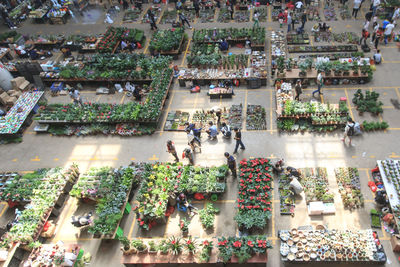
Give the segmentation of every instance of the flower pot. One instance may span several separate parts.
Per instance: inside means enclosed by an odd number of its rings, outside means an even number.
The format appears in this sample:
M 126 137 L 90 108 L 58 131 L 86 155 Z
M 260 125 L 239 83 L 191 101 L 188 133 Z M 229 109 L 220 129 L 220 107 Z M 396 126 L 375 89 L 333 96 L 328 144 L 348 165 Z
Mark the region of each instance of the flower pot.
M 150 251 L 149 249 L 148 254 L 157 254 L 158 251 Z

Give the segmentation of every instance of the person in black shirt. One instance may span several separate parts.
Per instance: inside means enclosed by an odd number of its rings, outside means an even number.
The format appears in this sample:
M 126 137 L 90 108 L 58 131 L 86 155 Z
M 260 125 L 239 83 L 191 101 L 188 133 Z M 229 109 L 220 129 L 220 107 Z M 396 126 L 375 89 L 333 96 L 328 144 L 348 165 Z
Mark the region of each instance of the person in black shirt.
M 233 151 L 234 154 L 238 152 L 237 151 L 239 147 L 240 144 L 241 149 L 245 150 L 245 147 L 243 143 L 241 137 L 242 139 L 241 132 L 238 127 L 235 127 L 234 129 L 235 135 L 234 140 L 235 138 L 236 142 L 234 153 Z
M 290 176 L 294 176 L 300 178 L 301 174 L 300 173 L 296 168 L 288 166 L 286 169 L 287 171 L 290 175 Z
M 227 164 L 229 168 L 230 169 L 233 176 L 234 177 L 236 178 L 237 176 L 236 165 L 236 161 L 234 157 L 227 152 L 225 152 L 224 155 L 225 156 L 227 160 Z

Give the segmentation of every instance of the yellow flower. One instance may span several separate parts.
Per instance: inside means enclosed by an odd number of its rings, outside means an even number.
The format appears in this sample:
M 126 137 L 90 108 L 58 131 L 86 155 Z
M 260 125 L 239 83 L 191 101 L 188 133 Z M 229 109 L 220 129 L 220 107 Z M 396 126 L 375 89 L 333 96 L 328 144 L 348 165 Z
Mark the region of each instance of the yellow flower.
M 158 165 L 154 165 L 153 168 L 153 169 L 157 169 L 158 167 Z

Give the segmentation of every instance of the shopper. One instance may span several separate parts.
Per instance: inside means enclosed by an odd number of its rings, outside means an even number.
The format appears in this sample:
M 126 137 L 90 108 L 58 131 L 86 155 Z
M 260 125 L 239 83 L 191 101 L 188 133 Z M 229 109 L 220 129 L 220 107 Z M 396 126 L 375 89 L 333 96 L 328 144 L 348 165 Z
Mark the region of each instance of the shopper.
M 303 7 L 303 2 L 300 0 L 296 2 L 295 5 L 296 9 L 299 11 L 301 11 Z
M 186 22 L 187 24 L 191 30 L 192 28 L 188 20 L 184 14 L 182 13 L 184 12 L 179 11 L 179 18 L 181 22 L 183 28 Z
M 382 57 L 380 53 L 380 50 L 377 50 L 375 54 L 373 55 L 373 59 L 375 63 L 376 64 L 380 64 L 382 61 Z
M 302 86 L 301 81 L 302 80 L 298 79 L 295 86 L 295 91 L 296 93 L 295 100 L 301 101 L 300 100 L 299 98 L 302 92 Z
M 354 0 L 353 10 L 352 13 L 352 17 L 353 15 L 356 20 L 358 12 L 359 11 L 362 0 Z
M 224 138 L 231 138 L 232 134 L 231 129 L 231 127 L 224 122 L 222 124 L 221 133 L 222 133 Z
M 299 178 L 301 177 L 301 175 L 299 171 L 295 168 L 290 166 L 289 165 L 286 169 L 288 175 L 293 176 Z
M 351 145 L 352 139 L 353 134 L 354 136 L 355 131 L 354 126 L 355 128 L 355 122 L 349 117 L 347 121 L 347 123 L 345 127 L 344 137 L 341 139 L 345 144 L 346 138 L 349 138 L 349 145 Z
M 188 148 L 184 149 L 184 150 L 182 154 L 182 159 L 187 158 L 189 160 L 189 164 L 192 165 L 194 165 L 194 160 L 193 153 L 191 148 Z
M 236 178 L 237 176 L 237 172 L 236 161 L 234 157 L 227 152 L 225 152 L 224 155 L 227 160 L 227 164 L 229 168 L 231 171 L 233 177 Z
M 306 12 L 303 12 L 301 16 L 301 20 L 302 24 L 300 28 L 301 30 L 301 32 L 303 32 L 305 25 L 305 24 L 307 21 L 307 16 Z
M 283 11 L 282 9 L 278 15 L 278 19 L 280 26 L 280 28 L 282 28 L 285 16 L 284 15 Z
M 129 8 L 129 5 L 127 1 L 126 0 L 122 0 L 123 8 L 123 10 L 125 10 Z
M 234 5 L 232 1 L 232 0 L 231 1 L 231 2 L 228 6 L 228 11 L 230 12 L 231 20 L 233 20 L 234 9 Z
M 362 29 L 362 33 L 361 37 L 359 41 L 359 45 L 362 45 L 362 41 L 364 41 L 364 47 L 366 47 L 367 46 L 366 41 L 369 37 L 369 33 L 366 29 Z
M 187 132 L 188 144 L 192 149 L 194 153 L 196 149 L 196 147 L 199 148 L 201 154 L 201 144 L 195 136 L 192 130 L 187 129 L 186 132 Z
M 216 139 L 216 138 L 218 134 L 218 130 L 216 125 L 211 121 L 209 121 L 209 128 L 206 132 L 208 133 L 208 137 L 212 140 Z
M 372 16 L 374 16 L 378 7 L 379 7 L 380 3 L 381 3 L 380 0 L 373 0 L 372 3 Z
M 78 89 L 70 88 L 69 90 L 69 94 L 71 98 L 72 99 L 74 104 L 79 104 L 77 105 L 81 106 L 83 105 L 79 90 Z
M 379 28 L 379 24 L 378 22 L 374 22 L 373 25 L 373 32 L 372 37 L 370 43 L 371 44 L 373 44 L 375 40 L 376 36 L 376 34 Z
M 292 176 L 290 177 L 291 181 L 289 185 L 289 189 L 291 190 L 294 195 L 300 195 L 303 191 L 303 187 L 300 183 L 296 177 Z
M 175 157 L 176 162 L 179 162 L 179 159 L 177 155 L 176 149 L 174 143 L 170 140 L 168 140 L 167 143 L 167 152 L 171 154 Z
M 156 30 L 158 29 L 156 25 L 155 15 L 153 13 L 151 9 L 152 8 L 150 8 L 147 13 L 147 17 L 148 16 L 151 28 L 151 30 Z
M 385 46 L 388 42 L 389 37 L 391 39 L 392 32 L 394 27 L 394 25 L 391 21 L 386 27 L 384 31 L 384 38 Z
M 376 193 L 375 197 L 375 201 L 378 205 L 383 206 L 384 206 L 389 203 L 388 202 L 387 195 L 385 190 L 378 190 Z
M 287 20 L 287 33 L 290 33 L 291 32 L 292 20 L 291 13 L 288 13 Z
M 322 94 L 321 90 L 324 84 L 323 71 L 319 71 L 317 77 L 316 84 L 317 82 L 318 89 L 312 92 L 312 93 L 313 98 L 316 92 L 317 94 L 317 91 L 319 95 L 323 95 L 323 92 Z
M 193 5 L 197 19 L 199 16 L 200 8 L 199 4 L 199 0 L 194 0 L 193 3 Z
M 375 49 L 378 49 L 378 46 L 381 39 L 384 33 L 384 31 L 382 27 L 379 27 L 378 31 L 376 33 L 375 39 L 374 41 Z
M 396 7 L 394 12 L 392 16 L 392 21 L 394 21 L 400 17 L 400 7 Z
M 237 153 L 237 151 L 240 145 L 240 148 L 244 150 L 245 148 L 245 147 L 242 141 L 242 137 L 240 129 L 237 127 L 234 128 L 235 135 L 234 139 L 236 140 L 235 150 L 234 150 L 233 154 Z
M 212 107 L 211 112 L 216 115 L 217 119 L 217 125 L 219 126 L 221 122 L 222 110 L 219 106 L 214 106 L 216 107 Z
M 217 8 L 220 9 L 221 5 L 220 4 L 220 0 L 214 0 Z
M 366 13 L 365 16 L 365 20 L 367 21 L 371 21 L 371 20 L 373 16 L 373 15 L 372 11 L 370 11 Z M 360 7 L 361 9 L 361 6 Z
M 223 40 L 220 44 L 220 48 L 221 52 L 228 51 L 229 49 L 229 45 L 227 41 L 225 40 L 227 39 L 223 39 Z
M 260 27 L 259 22 L 259 12 L 257 11 L 255 11 L 253 19 L 254 19 L 254 21 L 253 28 L 258 27 Z

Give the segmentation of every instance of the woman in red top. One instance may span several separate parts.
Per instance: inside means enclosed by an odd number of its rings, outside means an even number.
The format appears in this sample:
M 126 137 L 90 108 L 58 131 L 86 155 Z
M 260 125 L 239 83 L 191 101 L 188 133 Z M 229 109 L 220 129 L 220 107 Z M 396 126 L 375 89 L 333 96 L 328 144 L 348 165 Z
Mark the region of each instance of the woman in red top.
M 377 30 L 374 43 L 375 49 L 378 49 L 378 45 L 380 40 L 382 37 L 384 32 L 382 27 L 378 27 L 380 28 Z
M 363 29 L 362 32 L 362 37 L 361 37 L 359 42 L 360 46 L 362 42 L 364 39 L 364 46 L 367 46 L 366 41 L 368 37 L 369 39 L 369 32 L 367 30 Z
M 284 19 L 285 17 L 283 12 L 282 9 L 278 15 L 278 20 L 280 24 L 280 28 L 282 28 Z

